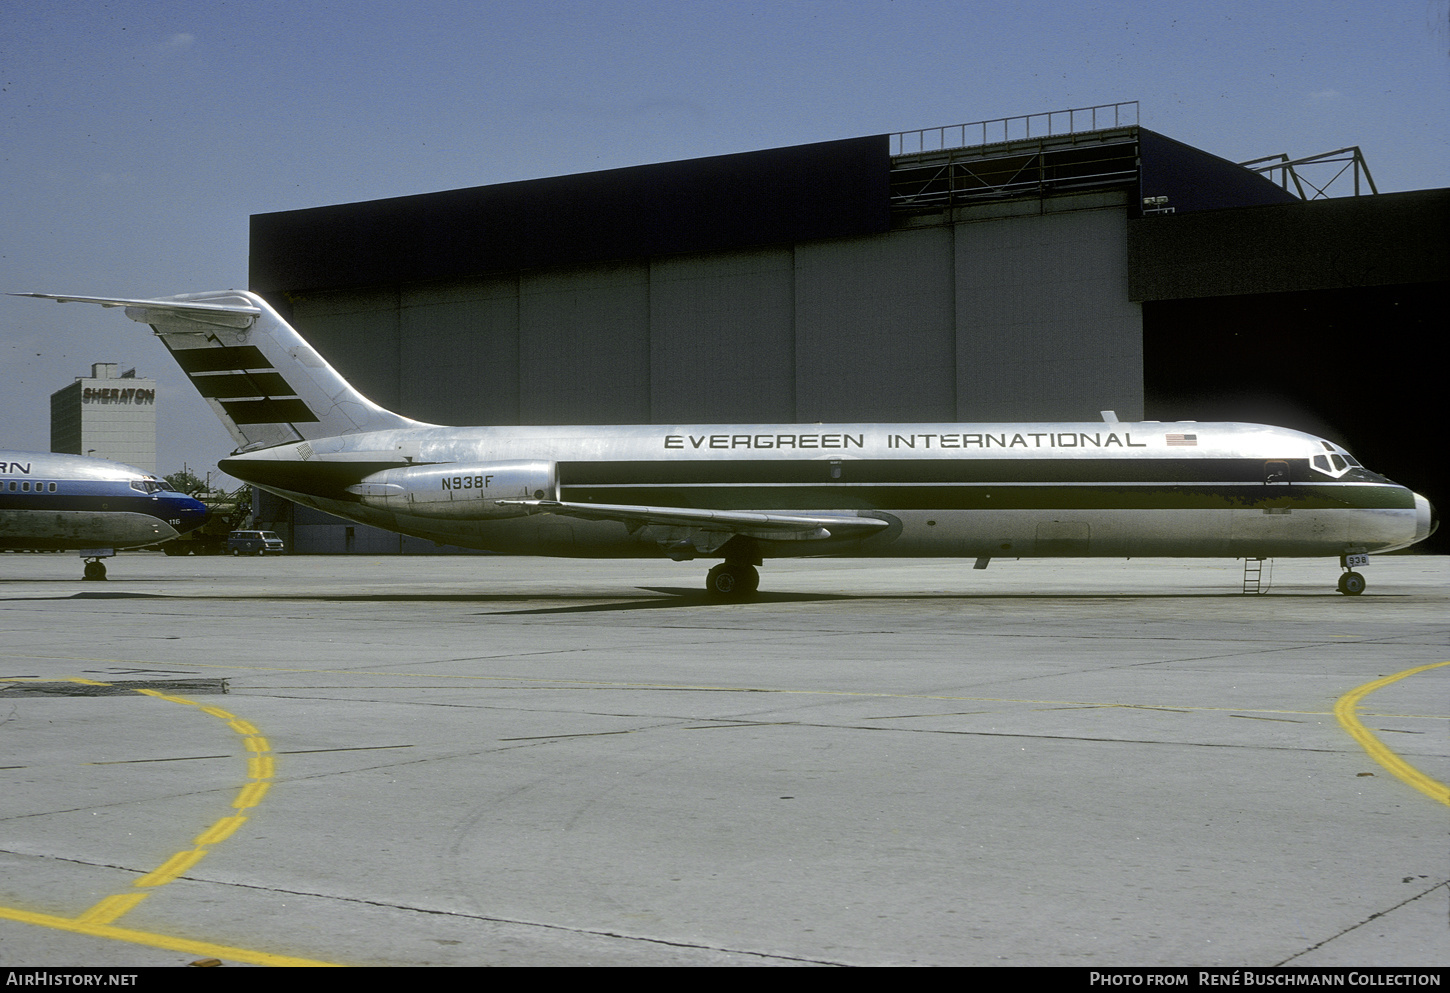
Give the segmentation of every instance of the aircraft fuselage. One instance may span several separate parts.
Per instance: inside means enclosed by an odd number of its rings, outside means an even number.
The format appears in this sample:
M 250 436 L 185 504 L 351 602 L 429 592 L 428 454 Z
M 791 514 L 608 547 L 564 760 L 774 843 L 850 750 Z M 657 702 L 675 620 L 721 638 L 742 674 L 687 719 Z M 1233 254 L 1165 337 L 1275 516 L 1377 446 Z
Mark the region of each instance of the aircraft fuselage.
M 165 541 L 203 523 L 207 512 L 203 504 L 172 489 L 151 473 L 108 460 L 53 453 L 0 451 L 0 549 L 90 550 L 109 555 L 111 549 L 142 546 Z
M 1169 422 L 1088 422 L 1084 423 L 629 426 L 623 427 L 413 428 L 317 439 L 227 458 L 223 470 L 301 504 L 381 528 L 470 548 L 551 555 L 706 556 L 721 544 L 688 524 L 597 520 L 549 511 L 551 505 L 691 509 L 703 511 L 806 513 L 884 522 L 870 534 L 835 534 L 807 542 L 794 535 L 755 535 L 761 557 L 823 554 L 996 557 L 1067 556 L 1319 556 L 1388 550 L 1421 540 L 1431 530 L 1431 510 L 1424 498 L 1350 461 L 1342 449 L 1302 432 L 1253 424 Z

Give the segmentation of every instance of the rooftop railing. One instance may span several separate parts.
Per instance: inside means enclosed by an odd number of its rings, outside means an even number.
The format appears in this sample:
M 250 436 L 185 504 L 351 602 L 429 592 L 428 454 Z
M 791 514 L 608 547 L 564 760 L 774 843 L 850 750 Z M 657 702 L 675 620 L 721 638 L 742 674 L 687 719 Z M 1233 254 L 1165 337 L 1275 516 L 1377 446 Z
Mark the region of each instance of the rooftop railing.
M 1139 101 L 1131 101 L 1063 110 L 891 134 L 891 155 L 915 154 L 1001 143 L 1018 140 L 1084 133 L 1112 128 L 1137 126 L 1139 122 Z

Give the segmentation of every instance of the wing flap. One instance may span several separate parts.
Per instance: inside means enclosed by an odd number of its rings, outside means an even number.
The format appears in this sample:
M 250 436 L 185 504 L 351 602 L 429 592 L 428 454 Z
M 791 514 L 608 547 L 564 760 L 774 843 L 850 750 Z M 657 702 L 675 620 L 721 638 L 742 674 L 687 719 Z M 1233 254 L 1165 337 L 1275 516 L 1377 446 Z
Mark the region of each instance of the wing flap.
M 501 500 L 497 503 L 526 507 L 535 511 L 592 520 L 612 520 L 626 523 L 695 528 L 707 531 L 741 534 L 764 539 L 818 540 L 833 537 L 863 537 L 889 526 L 889 522 L 875 518 L 830 514 L 797 514 L 770 512 L 712 510 L 701 509 L 598 504 L 536 499 L 532 500 Z

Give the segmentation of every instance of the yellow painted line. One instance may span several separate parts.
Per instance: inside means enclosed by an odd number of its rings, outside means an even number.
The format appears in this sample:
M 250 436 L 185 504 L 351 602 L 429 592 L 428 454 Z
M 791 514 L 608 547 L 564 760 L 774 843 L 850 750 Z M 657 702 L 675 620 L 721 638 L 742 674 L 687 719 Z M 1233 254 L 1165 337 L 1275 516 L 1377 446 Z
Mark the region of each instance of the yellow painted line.
M 1356 714 L 1357 704 L 1367 695 L 1412 675 L 1450 665 L 1449 661 L 1409 669 L 1359 687 L 1342 696 L 1334 708 L 1334 715 L 1347 732 L 1368 752 L 1371 757 L 1389 772 L 1409 785 L 1442 804 L 1450 805 L 1450 787 L 1434 779 L 1407 763 L 1376 738 L 1359 720 Z
M 108 896 L 75 918 L 78 922 L 100 924 L 109 924 L 132 909 L 150 894 L 144 893 L 130 893 Z
M 148 689 L 136 689 L 134 692 L 170 702 L 191 706 L 196 706 L 196 702 L 183 697 L 165 694 L 160 691 Z
M 270 787 L 270 783 L 262 782 L 255 782 L 248 784 L 242 788 L 232 806 L 236 809 L 247 809 L 258 805 Z
M 276 967 L 315 967 L 336 966 L 336 963 L 270 953 L 118 927 L 110 924 L 36 913 L 0 906 L 0 918 L 74 933 L 235 962 Z
M 199 847 L 217 843 L 226 839 L 246 822 L 247 818 L 243 816 L 231 816 L 220 819 L 194 840 L 193 844 Z
M 0 918 L 66 931 L 232 961 L 271 966 L 328 966 L 332 963 L 184 939 L 114 926 L 113 922 L 136 907 L 150 894 L 133 890 L 126 893 L 109 895 L 73 918 L 0 907 Z M 258 805 L 271 784 L 263 781 L 275 776 L 275 761 L 268 742 L 253 725 L 220 708 L 149 689 L 135 689 L 136 693 L 173 703 L 196 707 L 202 712 L 227 722 L 229 727 L 241 736 L 248 755 L 248 783 L 241 788 L 232 806 L 243 810 Z M 226 840 L 248 820 L 246 816 L 234 815 L 219 819 L 194 839 L 192 848 L 178 852 L 153 871 L 134 880 L 133 888 L 145 890 L 169 884 L 194 866 L 209 853 L 206 846 Z M 1 682 L 21 682 L 62 681 L 101 686 L 112 684 L 83 678 L 53 680 L 5 678 Z
M 158 868 L 134 881 L 133 885 L 139 887 L 147 887 L 164 885 L 172 881 L 199 862 L 207 853 L 207 849 L 193 848 L 175 854 Z

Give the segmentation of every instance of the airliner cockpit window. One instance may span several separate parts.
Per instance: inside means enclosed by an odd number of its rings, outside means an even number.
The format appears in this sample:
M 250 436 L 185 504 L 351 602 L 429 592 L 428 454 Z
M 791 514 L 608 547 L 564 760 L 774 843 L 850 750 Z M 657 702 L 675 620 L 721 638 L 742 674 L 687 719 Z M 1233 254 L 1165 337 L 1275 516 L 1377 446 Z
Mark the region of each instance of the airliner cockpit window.
M 1344 475 L 1352 467 L 1359 467 L 1359 463 L 1348 452 L 1338 448 L 1328 442 L 1320 441 L 1327 454 L 1316 454 L 1310 459 L 1311 466 L 1318 471 L 1332 477 L 1337 478 Z

